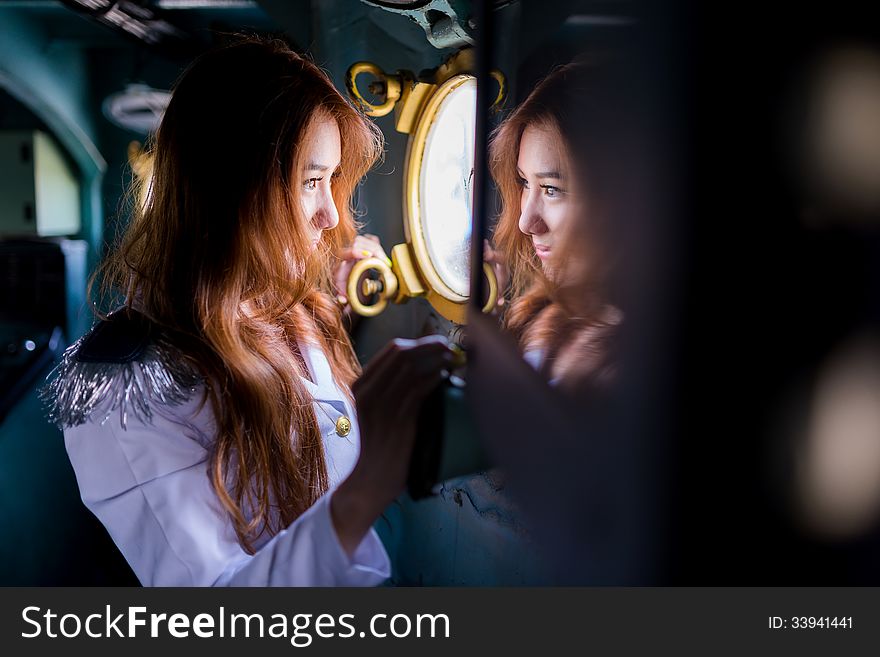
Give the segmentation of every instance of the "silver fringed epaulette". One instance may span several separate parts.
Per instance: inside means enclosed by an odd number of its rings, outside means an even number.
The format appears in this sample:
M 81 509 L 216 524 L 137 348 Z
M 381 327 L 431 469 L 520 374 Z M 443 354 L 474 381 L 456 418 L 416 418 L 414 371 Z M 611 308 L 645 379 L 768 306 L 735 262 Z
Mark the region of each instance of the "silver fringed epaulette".
M 49 419 L 62 429 L 79 425 L 89 420 L 104 423 L 114 413 L 118 413 L 121 426 L 125 429 L 130 416 L 144 423 L 151 423 L 155 405 L 179 405 L 190 399 L 201 381 L 200 376 L 192 369 L 174 346 L 170 344 L 149 320 L 132 310 L 120 310 L 99 323 L 65 351 L 60 362 L 49 375 L 39 395 L 46 406 Z M 91 417 L 100 406 L 103 415 Z

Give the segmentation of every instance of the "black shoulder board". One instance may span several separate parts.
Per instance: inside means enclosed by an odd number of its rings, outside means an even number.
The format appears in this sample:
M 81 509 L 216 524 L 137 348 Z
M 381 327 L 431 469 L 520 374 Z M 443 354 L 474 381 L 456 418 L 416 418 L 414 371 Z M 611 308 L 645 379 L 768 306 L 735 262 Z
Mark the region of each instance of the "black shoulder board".
M 124 308 L 114 312 L 105 319 L 96 324 L 83 339 L 76 354 L 76 361 L 90 363 L 129 363 L 139 358 L 148 346 L 155 333 L 153 323 L 142 314 L 132 309 Z
M 157 406 L 176 406 L 188 400 L 202 380 L 190 363 L 155 324 L 139 312 L 125 308 L 115 312 L 94 326 L 89 332 L 68 348 L 40 391 L 49 419 L 62 429 L 83 424 L 91 420 L 103 423 L 114 413 L 118 414 L 120 426 L 125 429 L 130 418 L 146 423 L 152 422 L 153 412 Z

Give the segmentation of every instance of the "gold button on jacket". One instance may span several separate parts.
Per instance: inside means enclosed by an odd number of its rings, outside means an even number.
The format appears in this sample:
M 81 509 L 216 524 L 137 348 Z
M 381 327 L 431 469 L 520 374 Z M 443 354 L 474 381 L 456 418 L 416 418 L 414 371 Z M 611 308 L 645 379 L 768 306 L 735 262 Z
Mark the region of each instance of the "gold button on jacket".
M 344 415 L 339 417 L 336 421 L 336 432 L 339 436 L 343 437 L 348 436 L 351 430 L 351 421 Z

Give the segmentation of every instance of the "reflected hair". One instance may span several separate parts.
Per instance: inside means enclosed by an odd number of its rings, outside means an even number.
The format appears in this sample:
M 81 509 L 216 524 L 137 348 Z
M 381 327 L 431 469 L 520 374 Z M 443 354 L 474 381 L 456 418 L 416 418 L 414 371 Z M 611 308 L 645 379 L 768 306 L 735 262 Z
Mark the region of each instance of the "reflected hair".
M 327 466 L 312 397 L 303 385 L 294 352 L 304 343 L 314 344 L 327 355 L 336 384 L 347 390 L 360 371 L 332 290 L 331 273 L 339 252 L 353 241 L 357 230 L 351 198 L 359 181 L 383 153 L 382 133 L 342 96 L 322 70 L 279 40 L 244 38 L 196 59 L 178 81 L 151 148 L 152 166 L 148 193 L 132 195 L 147 200 L 134 204 L 132 221 L 98 271 L 104 293 L 124 293 L 126 304 L 145 314 L 171 337 L 183 356 L 205 379 L 205 398 L 216 419 L 216 438 L 211 454 L 209 477 L 244 549 L 253 554 L 255 540 L 265 533 L 272 535 L 289 525 L 329 489 Z M 332 194 L 340 217 L 337 228 L 325 231 L 316 251 L 310 245 L 308 222 L 301 205 L 305 143 L 321 120 L 334 120 L 341 136 L 341 165 L 333 179 Z

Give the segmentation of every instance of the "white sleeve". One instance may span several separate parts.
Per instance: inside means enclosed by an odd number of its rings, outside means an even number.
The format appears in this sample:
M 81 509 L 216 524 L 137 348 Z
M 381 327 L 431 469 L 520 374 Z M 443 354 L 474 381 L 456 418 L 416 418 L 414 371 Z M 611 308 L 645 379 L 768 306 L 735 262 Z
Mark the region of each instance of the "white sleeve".
M 212 487 L 207 472 L 208 453 L 200 443 L 185 435 L 181 426 L 155 414 L 151 425 L 130 418 L 124 430 L 114 414 L 102 425 L 91 422 L 64 430 L 65 444 L 77 478 L 83 502 L 100 519 L 144 586 L 376 586 L 391 575 L 388 556 L 375 531 L 371 529 L 350 559 L 340 544 L 330 517 L 329 491 L 291 525 L 262 546 L 253 556 L 241 549 L 231 524 Z

